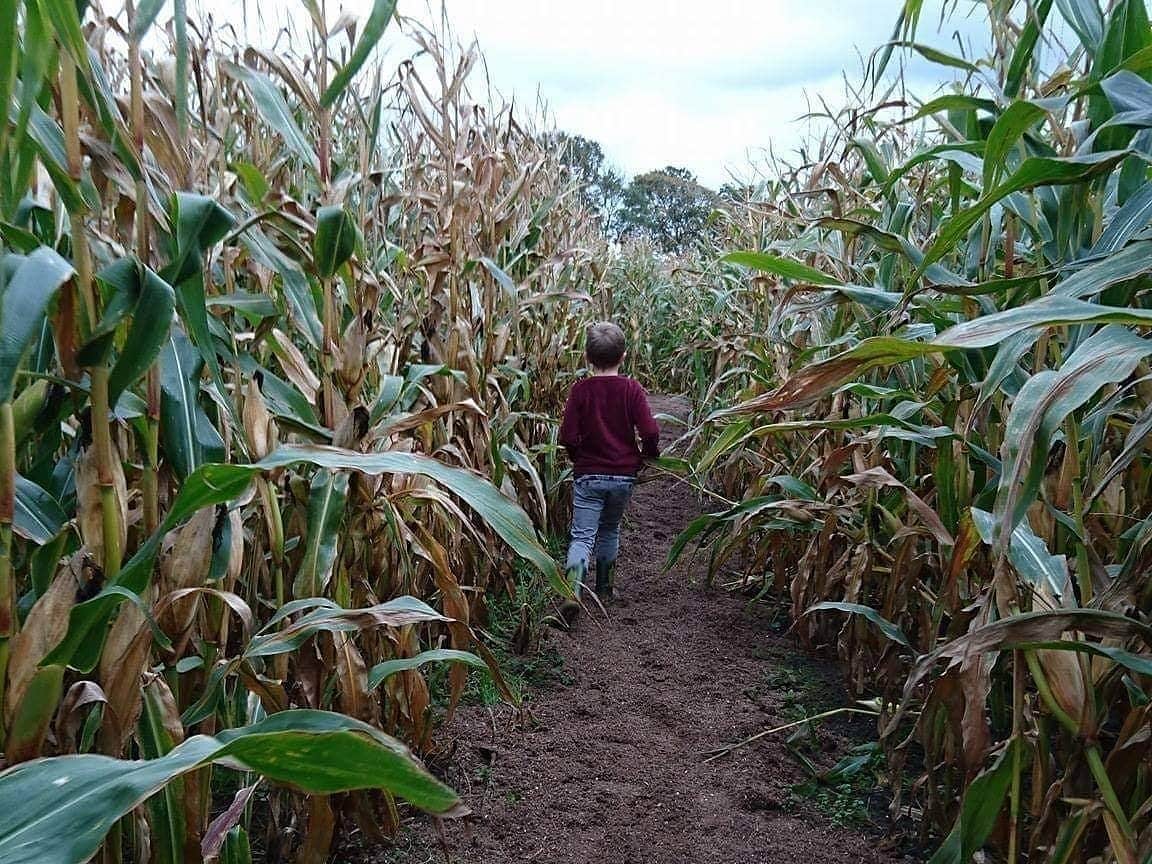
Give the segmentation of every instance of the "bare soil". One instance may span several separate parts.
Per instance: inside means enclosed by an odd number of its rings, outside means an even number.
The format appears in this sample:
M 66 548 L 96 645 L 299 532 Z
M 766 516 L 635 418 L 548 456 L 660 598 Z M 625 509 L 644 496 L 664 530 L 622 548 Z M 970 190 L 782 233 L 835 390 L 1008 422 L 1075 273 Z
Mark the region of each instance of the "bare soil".
M 564 659 L 564 679 L 531 692 L 530 720 L 519 723 L 510 710 L 466 706 L 442 734 L 458 739 L 456 758 L 446 777 L 463 795 L 474 816 L 444 826 L 444 842 L 456 864 L 716 864 L 892 862 L 906 860 L 885 848 L 881 826 L 841 827 L 830 807 L 792 792 L 807 777 L 780 737 L 774 735 L 707 764 L 704 753 L 793 719 L 796 675 L 810 703 L 815 692 L 826 708 L 850 703 L 830 666 L 800 653 L 780 620 L 742 594 L 705 586 L 706 562 L 686 560 L 667 573 L 662 566 L 673 539 L 701 510 L 690 489 L 665 478 L 639 484 L 626 518 L 617 582 L 622 598 L 602 614 L 585 614 L 573 632 L 548 635 Z M 418 818 L 396 847 L 369 860 L 409 864 L 446 860 L 432 823 Z M 810 758 L 825 768 L 870 732 L 866 720 L 862 728 L 833 723 L 821 727 Z M 653 396 L 653 412 L 683 414 L 682 402 Z

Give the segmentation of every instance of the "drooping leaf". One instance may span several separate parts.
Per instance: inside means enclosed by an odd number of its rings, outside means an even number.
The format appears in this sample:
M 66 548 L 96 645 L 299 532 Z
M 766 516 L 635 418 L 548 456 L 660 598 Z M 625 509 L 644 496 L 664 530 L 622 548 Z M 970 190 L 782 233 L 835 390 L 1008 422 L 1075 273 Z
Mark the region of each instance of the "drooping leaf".
M 72 608 L 68 630 L 64 639 L 45 662 L 71 666 L 83 672 L 90 672 L 99 661 L 102 652 L 108 618 L 128 594 L 139 595 L 149 586 L 155 562 L 164 536 L 204 507 L 227 502 L 239 497 L 250 484 L 257 471 L 247 466 L 209 464 L 200 467 L 185 480 L 157 531 L 143 543 L 121 569 L 114 582 L 95 597 Z
M 1043 540 L 1036 536 L 1026 521 L 1022 521 L 1013 531 L 1008 548 L 1008 557 L 1016 571 L 1033 585 L 1045 585 L 1054 597 L 1060 597 L 1064 594 L 1068 575 L 1067 556 L 1051 554 Z M 972 506 L 971 511 L 973 521 L 983 542 L 989 545 L 995 544 L 995 522 L 993 514 Z
M 818 285 L 837 286 L 842 285 L 841 281 L 811 267 L 789 259 L 767 253 L 749 252 L 731 252 L 722 257 L 723 261 L 740 265 L 770 273 L 786 278 Z
M 310 597 L 322 594 L 328 584 L 336 557 L 338 541 L 348 493 L 348 474 L 321 469 L 315 474 L 310 489 L 308 507 L 308 528 L 304 555 L 293 586 L 293 594 L 297 597 Z
M 1111 326 L 1103 329 L 1082 343 L 1057 370 L 1044 370 L 1031 377 L 1016 396 L 1006 422 L 1002 452 L 1003 465 L 994 511 L 998 523 L 996 545 L 998 549 L 1006 542 L 1038 493 L 1043 476 L 1044 463 L 1052 436 L 1072 411 L 1083 405 L 1104 385 L 1124 380 L 1152 350 L 1152 340 L 1147 340 L 1122 327 Z
M 251 726 L 190 738 L 159 759 L 124 761 L 96 755 L 60 756 L 17 766 L 0 774 L 0 809 L 7 815 L 0 828 L 0 858 L 11 864 L 80 864 L 94 855 L 108 830 L 126 813 L 173 780 L 207 764 L 228 759 L 271 779 L 317 795 L 358 789 L 383 788 L 434 814 L 451 815 L 459 811 L 459 797 L 420 766 L 405 746 L 367 724 L 348 717 L 319 711 L 292 710 L 281 712 Z
M 35 336 L 39 333 L 47 308 L 60 288 L 74 273 L 72 266 L 51 248 L 42 247 L 28 256 L 8 256 L 4 262 L 5 269 L 11 268 L 0 299 L 0 402 L 10 402 L 13 397 L 17 371 Z
M 319 160 L 317 154 L 297 123 L 282 93 L 266 75 L 248 67 L 224 61 L 221 66 L 225 73 L 246 87 L 263 119 L 280 135 L 289 149 L 308 167 L 315 171 L 319 171 Z
M 294 651 L 319 631 L 351 632 L 374 627 L 398 627 L 427 622 L 440 622 L 448 620 L 421 600 L 407 595 L 377 605 L 361 609 L 343 609 L 329 602 L 279 630 L 274 629 L 282 618 L 274 618 L 248 645 L 244 656 L 248 658 L 273 656 Z
M 122 259 L 99 273 L 97 278 L 105 293 L 105 314 L 93 332 L 91 341 L 78 352 L 78 362 L 89 365 L 106 362 L 107 352 L 111 349 L 113 336 L 126 319 L 131 321 L 120 352 L 116 358 L 109 375 L 109 403 L 115 404 L 123 392 L 144 376 L 155 360 L 162 346 L 168 341 L 175 305 L 175 295 L 171 286 L 143 264 L 133 259 Z
M 805 615 L 820 611 L 840 611 L 862 616 L 875 625 L 888 639 L 907 648 L 912 647 L 908 639 L 900 628 L 882 616 L 877 610 L 864 604 L 828 601 L 819 603 L 806 610 Z
M 994 345 L 1016 333 L 1029 329 L 1059 325 L 1111 323 L 1118 324 L 1152 324 L 1152 310 L 1104 306 L 1062 296 L 1047 296 L 1021 306 L 971 320 L 950 328 L 936 337 L 932 344 L 941 348 L 981 348 Z
M 564 586 L 564 580 L 555 562 L 541 546 L 532 523 L 519 505 L 507 498 L 483 478 L 467 470 L 452 467 L 429 457 L 414 453 L 392 452 L 363 454 L 331 447 L 313 445 L 309 446 L 284 446 L 259 462 L 255 467 L 266 470 L 302 462 L 334 470 L 354 470 L 369 474 L 391 473 L 424 475 L 433 479 L 461 498 L 515 551 L 535 566 L 558 586 Z
M 60 533 L 68 519 L 56 498 L 34 482 L 18 474 L 15 479 L 15 508 L 12 525 L 14 533 L 38 545 L 47 544 Z
M 487 665 L 480 657 L 470 652 L 451 649 L 435 649 L 423 652 L 413 657 L 384 661 L 372 667 L 368 676 L 368 689 L 373 690 L 389 677 L 399 672 L 418 668 L 430 662 L 444 662 L 461 663 L 479 669 L 486 669 Z

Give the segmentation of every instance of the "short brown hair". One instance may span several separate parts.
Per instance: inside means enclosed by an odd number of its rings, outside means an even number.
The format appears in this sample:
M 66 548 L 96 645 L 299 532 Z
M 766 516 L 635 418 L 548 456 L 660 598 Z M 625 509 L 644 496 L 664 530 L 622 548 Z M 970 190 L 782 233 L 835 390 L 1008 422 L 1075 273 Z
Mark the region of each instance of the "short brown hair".
M 607 321 L 603 321 L 592 324 L 588 327 L 586 335 L 586 356 L 590 364 L 601 369 L 609 368 L 619 365 L 624 355 L 626 348 L 625 336 L 621 328 L 614 323 Z

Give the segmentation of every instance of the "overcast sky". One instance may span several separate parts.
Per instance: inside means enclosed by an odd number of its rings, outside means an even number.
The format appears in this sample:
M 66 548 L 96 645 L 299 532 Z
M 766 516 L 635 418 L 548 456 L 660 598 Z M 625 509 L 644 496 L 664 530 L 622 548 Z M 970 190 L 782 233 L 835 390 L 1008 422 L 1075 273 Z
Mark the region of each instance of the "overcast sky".
M 904 0 L 585 0 L 579 3 L 532 0 L 447 0 L 448 18 L 460 38 L 475 36 L 485 53 L 494 85 L 520 100 L 533 98 L 538 88 L 559 128 L 600 141 L 610 160 L 630 176 L 667 165 L 687 166 L 705 183 L 716 187 L 750 162 L 760 161 L 770 144 L 783 156 L 796 147 L 801 129 L 796 121 L 821 94 L 834 106 L 843 101 L 845 71 L 857 83 L 861 77 L 861 58 L 890 38 Z M 948 32 L 937 33 L 937 19 L 927 10 L 922 19 L 922 36 L 936 44 L 946 44 Z M 426 18 L 426 0 L 399 0 L 400 12 Z
M 669 165 L 689 167 L 705 183 L 717 187 L 734 173 L 747 177 L 749 162 L 762 164 L 769 145 L 786 158 L 798 145 L 802 126 L 796 120 L 823 97 L 834 107 L 843 103 L 844 74 L 857 83 L 861 76 L 861 58 L 890 38 L 904 0 L 582 0 L 445 0 L 449 21 L 459 41 L 476 38 L 485 54 L 494 87 L 506 98 L 533 104 L 539 94 L 559 128 L 599 141 L 611 162 L 628 176 Z M 969 36 L 980 31 L 973 22 L 951 21 L 941 30 L 938 26 L 939 0 L 927 0 L 919 40 L 958 51 L 952 37 L 958 26 Z M 916 93 L 927 99 L 940 84 L 935 69 L 920 61 L 912 65 Z M 439 1 L 430 8 L 428 0 L 399 0 L 398 14 L 428 21 L 438 18 Z M 399 61 L 406 50 L 393 33 L 385 39 L 389 57 Z M 347 10 L 366 18 L 372 0 L 344 0 Z M 217 13 L 238 8 L 234 0 L 200 0 Z M 270 3 L 251 0 L 252 5 L 267 13 Z M 277 11 L 304 7 L 271 5 Z M 977 5 L 960 0 L 961 9 Z

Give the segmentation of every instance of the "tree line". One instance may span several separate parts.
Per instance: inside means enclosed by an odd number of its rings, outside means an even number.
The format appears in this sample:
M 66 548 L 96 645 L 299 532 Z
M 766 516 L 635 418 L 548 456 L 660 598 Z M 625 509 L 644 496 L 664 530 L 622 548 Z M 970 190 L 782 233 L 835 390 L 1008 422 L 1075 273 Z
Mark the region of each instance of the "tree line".
M 580 183 L 586 206 L 597 213 L 608 235 L 621 241 L 630 237 L 645 236 L 665 252 L 685 251 L 706 231 L 713 213 L 740 190 L 726 185 L 717 192 L 700 183 L 691 171 L 682 167 L 670 166 L 640 174 L 628 180 L 608 162 L 600 143 L 579 135 L 560 131 L 550 133 L 552 145 L 562 153 L 561 161 Z

